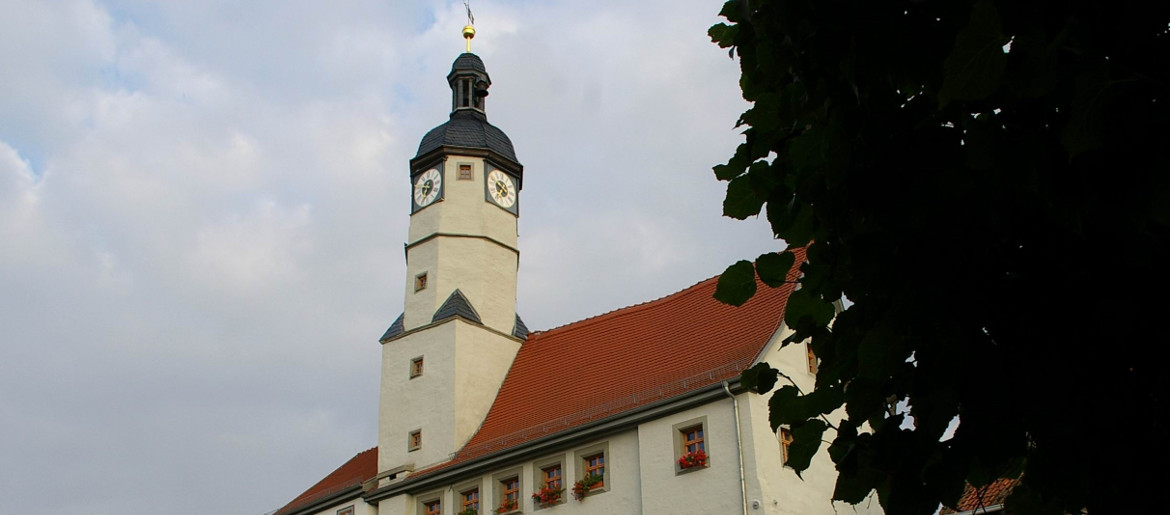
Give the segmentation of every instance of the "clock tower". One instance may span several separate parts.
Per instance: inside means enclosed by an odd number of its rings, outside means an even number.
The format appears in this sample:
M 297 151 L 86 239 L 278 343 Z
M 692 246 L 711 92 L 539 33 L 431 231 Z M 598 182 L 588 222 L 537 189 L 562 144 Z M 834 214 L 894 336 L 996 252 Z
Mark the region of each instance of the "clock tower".
M 458 56 L 446 78 L 452 93 L 451 118 L 426 134 L 408 168 L 411 188 L 409 233 L 405 248 L 407 267 L 404 310 L 382 337 L 381 395 L 379 421 L 379 473 L 409 472 L 446 461 L 471 438 L 481 424 L 528 331 L 516 313 L 516 287 L 519 256 L 517 226 L 523 171 L 507 135 L 487 121 L 485 106 L 491 80 L 481 59 L 469 51 Z M 474 30 L 469 25 L 463 31 L 469 42 Z

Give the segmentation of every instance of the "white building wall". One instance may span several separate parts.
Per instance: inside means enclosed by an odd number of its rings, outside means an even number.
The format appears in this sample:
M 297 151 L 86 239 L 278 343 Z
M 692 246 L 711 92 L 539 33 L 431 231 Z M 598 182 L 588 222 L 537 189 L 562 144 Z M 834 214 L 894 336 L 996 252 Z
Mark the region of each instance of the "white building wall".
M 733 514 L 742 513 L 733 407 L 729 398 L 641 424 L 638 429 L 641 471 L 642 504 L 640 514 Z M 676 461 L 679 454 L 673 434 L 680 429 L 676 425 L 706 419 L 705 443 L 709 459 L 707 468 L 678 473 L 676 469 Z
M 831 501 L 837 473 L 828 453 L 828 445 L 836 436 L 831 428 L 824 433 L 822 445 L 806 470 L 798 477 L 793 469 L 782 464 L 783 456 L 778 433 L 772 430 L 769 419 L 769 401 L 771 394 L 760 395 L 746 392 L 738 395 L 743 426 L 746 471 L 749 506 L 759 502 L 759 509 L 751 509 L 748 513 L 774 515 L 864 513 L 882 513 L 877 502 L 865 502 L 855 507 L 845 503 Z M 792 333 L 787 327 L 783 327 L 773 338 L 760 358 L 790 378 L 804 392 L 812 391 L 815 385 L 815 375 L 809 368 L 806 342 L 794 343 L 781 347 L 780 342 Z M 834 425 L 845 416 L 843 409 L 825 416 Z M 776 385 L 776 389 L 791 383 L 781 376 Z
M 379 515 L 378 507 L 370 504 L 359 497 L 343 502 L 341 502 L 311 513 L 314 515 L 338 515 L 341 510 L 349 507 L 353 507 L 353 515 Z

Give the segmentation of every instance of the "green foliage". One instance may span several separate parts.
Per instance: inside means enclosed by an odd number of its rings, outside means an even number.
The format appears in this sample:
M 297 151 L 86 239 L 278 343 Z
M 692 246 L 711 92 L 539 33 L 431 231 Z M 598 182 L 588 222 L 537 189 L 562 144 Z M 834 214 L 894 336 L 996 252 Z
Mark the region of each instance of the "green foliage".
M 727 163 L 713 167 L 717 180 L 728 181 L 724 215 L 739 219 L 765 214 L 776 236 L 808 251 L 784 317 L 796 341 L 807 339 L 820 360 L 815 392 L 800 392 L 787 383 L 774 390 L 781 373 L 765 363 L 743 372 L 744 385 L 770 398 L 770 423 L 790 426 L 794 436 L 789 465 L 802 472 L 824 437 L 838 472 L 834 498 L 855 503 L 875 492 L 886 513 L 928 513 L 957 500 L 965 485 L 1023 476 L 1008 505 L 1018 513 L 1158 511 L 1163 474 L 1145 472 L 1170 459 L 1165 418 L 1170 381 L 1159 369 L 1170 270 L 1170 2 L 859 0 L 730 0 L 708 35 L 740 61 L 742 94 L 752 104 L 737 122 L 745 137 Z M 758 281 L 774 288 L 790 280 L 791 252 L 737 262 L 720 278 L 716 298 L 738 306 L 753 296 Z M 951 439 L 940 441 L 955 416 L 962 421 Z M 834 318 L 834 303 L 845 298 L 853 304 Z M 844 421 L 825 419 L 843 407 Z

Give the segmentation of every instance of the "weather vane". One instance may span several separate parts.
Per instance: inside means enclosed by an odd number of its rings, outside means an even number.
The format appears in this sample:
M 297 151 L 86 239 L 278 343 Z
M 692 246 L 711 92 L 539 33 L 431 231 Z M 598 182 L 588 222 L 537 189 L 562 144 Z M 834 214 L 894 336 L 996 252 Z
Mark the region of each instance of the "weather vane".
M 462 32 L 466 42 L 466 52 L 471 53 L 471 41 L 475 34 L 474 23 L 474 19 L 469 5 L 468 0 L 464 0 L 464 3 L 467 15 L 468 24 L 464 27 Z

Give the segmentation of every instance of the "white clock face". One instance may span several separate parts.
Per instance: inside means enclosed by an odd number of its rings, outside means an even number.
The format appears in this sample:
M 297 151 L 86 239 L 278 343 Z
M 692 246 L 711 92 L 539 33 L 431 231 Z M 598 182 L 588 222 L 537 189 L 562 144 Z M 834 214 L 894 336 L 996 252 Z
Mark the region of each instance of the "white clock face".
M 420 208 L 431 204 L 438 196 L 441 186 L 442 180 L 441 175 L 437 169 L 430 169 L 417 177 L 414 186 L 414 198 L 415 202 Z
M 493 170 L 487 177 L 487 186 L 489 194 L 493 201 L 503 208 L 511 208 L 516 202 L 516 188 L 511 178 L 504 173 L 498 170 Z

